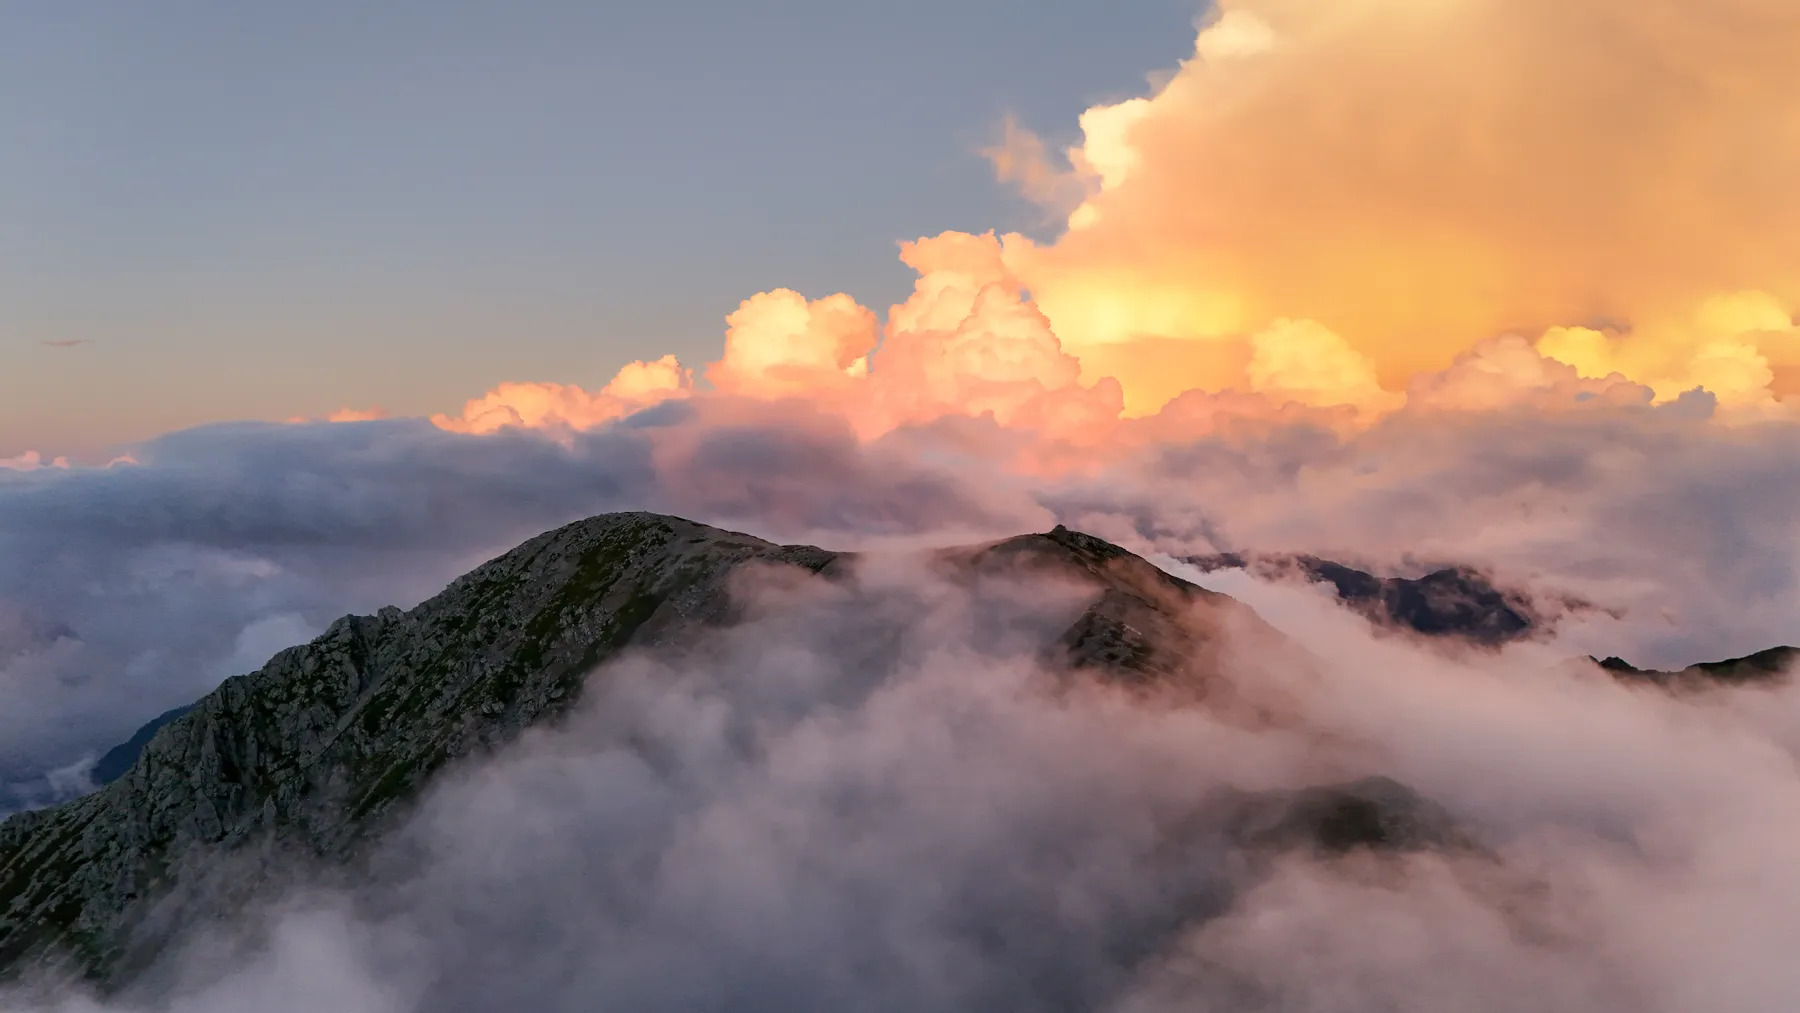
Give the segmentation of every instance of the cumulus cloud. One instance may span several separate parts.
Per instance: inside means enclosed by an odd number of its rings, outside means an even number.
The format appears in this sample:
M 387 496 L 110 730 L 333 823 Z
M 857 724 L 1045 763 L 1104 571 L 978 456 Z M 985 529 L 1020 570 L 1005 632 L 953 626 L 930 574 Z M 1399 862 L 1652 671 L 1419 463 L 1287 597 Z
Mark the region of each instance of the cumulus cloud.
M 1179 423 L 1230 416 L 1263 425 L 1319 409 L 1334 428 L 1359 427 L 1408 406 L 1449 411 L 1648 397 L 1658 404 L 1709 397 L 1720 423 L 1749 425 L 1791 417 L 1800 387 L 1800 205 L 1787 181 L 1800 170 L 1792 103 L 1800 25 L 1784 0 L 1736 0 L 1723 12 L 1671 2 L 1598 1 L 1227 0 L 1202 20 L 1192 56 L 1142 96 L 1084 111 L 1080 143 L 1059 155 L 1012 119 L 987 153 L 999 177 L 1067 217 L 1057 238 L 947 232 L 901 244 L 901 259 L 919 274 L 912 296 L 880 317 L 844 292 L 815 299 L 786 288 L 755 294 L 727 318 L 723 353 L 697 389 L 674 358 L 628 366 L 658 380 L 596 395 L 556 384 L 503 384 L 438 425 L 475 434 L 509 426 L 584 430 L 687 392 L 803 402 L 844 415 L 865 440 L 906 428 L 981 417 L 1037 436 L 1011 463 L 1037 473 L 1087 467 L 1138 441 L 1199 436 Z
M 1379 412 L 1400 399 L 1380 388 L 1371 362 L 1348 346 L 1343 339 L 1314 321 L 1281 319 L 1251 339 L 1252 353 L 1247 369 L 1250 390 L 1314 405 L 1346 405 Z
M 1737 0 L 1724 6 L 1609 0 L 1352 0 L 1224 0 L 1199 33 L 1194 55 L 1147 96 L 1088 110 L 1079 120 L 1085 140 L 1064 158 L 1025 163 L 1045 153 L 1015 126 L 1003 148 L 1002 175 L 1061 202 L 1075 183 L 1046 184 L 1061 173 L 1086 182 L 1087 196 L 1055 242 L 1009 241 L 1008 264 L 1030 289 L 1065 343 L 1097 372 L 1118 376 L 1135 411 L 1150 411 L 1182 390 L 1240 385 L 1239 364 L 1223 353 L 1208 359 L 1167 343 L 1237 345 L 1281 319 L 1314 321 L 1370 360 L 1385 387 L 1399 391 L 1413 373 L 1440 369 L 1477 341 L 1510 330 L 1589 326 L 1602 318 L 1632 325 L 1610 340 L 1607 358 L 1570 363 L 1599 378 L 1617 370 L 1668 398 L 1703 383 L 1728 402 L 1766 398 L 1775 361 L 1793 362 L 1792 315 L 1800 303 L 1800 202 L 1787 182 L 1800 168 L 1791 94 L 1800 89 L 1800 72 L 1788 55 L 1800 45 L 1800 19 L 1786 0 Z
M 1363 426 L 1404 406 L 1483 411 L 1503 403 L 1563 407 L 1570 400 L 1711 398 L 1719 421 L 1744 425 L 1790 417 L 1800 382 L 1800 276 L 1793 275 L 1800 210 L 1783 181 L 1800 162 L 1785 97 L 1796 80 L 1775 39 L 1800 42 L 1800 28 L 1775 0 L 1741 0 L 1730 17 L 1613 0 L 1511 3 L 1475 0 L 1434 8 L 1401 0 L 1243 0 L 1221 6 L 1199 31 L 1194 56 L 1147 95 L 1082 114 L 1083 141 L 1055 162 L 1040 141 L 1011 120 L 990 155 L 1000 176 L 1055 207 L 1078 202 L 1055 241 L 952 231 L 901 244 L 901 259 L 920 274 L 912 296 L 880 317 L 844 292 L 813 300 L 788 288 L 755 294 L 727 318 L 723 356 L 702 371 L 710 394 L 803 401 L 846 416 L 864 439 L 951 419 L 985 417 L 1040 439 L 1017 463 L 1041 471 L 1086 464 L 1152 432 L 1179 439 L 1178 419 L 1219 414 L 1279 421 L 1300 408 L 1326 410 L 1335 426 Z M 696 389 L 680 364 L 670 358 L 626 367 L 655 381 L 610 386 L 599 395 L 555 384 L 503 384 L 438 425 L 474 434 L 508 426 L 585 430 Z M 1766 138 L 1753 152 L 1736 138 Z
M 1541 340 L 1538 349 L 1516 334 L 1484 340 L 1441 372 L 1416 375 L 1409 384 L 1405 405 L 1421 410 L 1476 411 L 1523 407 L 1553 411 L 1585 406 L 1650 404 L 1655 391 L 1612 371 L 1597 377 L 1586 376 L 1557 353 L 1561 342 L 1574 339 L 1574 330 L 1603 339 L 1600 333 L 1584 329 L 1560 329 Z
M 901 259 L 920 274 L 912 296 L 890 310 L 884 326 L 873 312 L 842 293 L 814 301 L 787 289 L 756 294 L 728 316 L 723 357 L 705 371 L 713 392 L 730 397 L 798 401 L 845 416 L 864 438 L 875 438 L 899 428 L 957 416 L 984 416 L 1060 438 L 1103 432 L 1123 410 L 1117 382 L 1080 383 L 1081 363 L 1062 349 L 1048 322 L 1005 266 L 999 238 L 951 232 L 902 244 Z M 555 384 L 503 384 L 468 405 L 460 418 L 432 417 L 439 427 L 467 433 L 486 433 L 505 427 L 583 430 L 610 422 L 664 398 L 686 396 L 692 384 L 673 356 L 653 364 L 635 363 L 598 396 Z M 653 369 L 663 380 L 629 396 L 617 389 L 628 373 Z
M 728 317 L 723 359 L 709 367 L 707 377 L 723 392 L 771 397 L 830 394 L 841 391 L 847 380 L 867 374 L 868 356 L 878 342 L 878 323 L 874 314 L 843 293 L 812 302 L 793 290 L 784 289 L 755 295 Z
M 666 400 L 685 397 L 693 385 L 691 375 L 672 354 L 653 361 L 636 361 L 625 365 L 598 393 L 590 394 L 577 385 L 533 382 L 501 384 L 486 395 L 468 402 L 460 416 L 434 415 L 431 421 L 441 429 L 470 434 L 488 433 L 506 427 L 549 428 L 581 430 L 612 421 Z

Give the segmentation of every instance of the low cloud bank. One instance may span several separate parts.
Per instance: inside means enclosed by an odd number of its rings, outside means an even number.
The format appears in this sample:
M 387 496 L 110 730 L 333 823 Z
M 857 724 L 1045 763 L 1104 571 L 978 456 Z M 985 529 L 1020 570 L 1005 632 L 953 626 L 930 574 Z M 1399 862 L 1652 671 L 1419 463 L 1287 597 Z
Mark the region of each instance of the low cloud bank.
M 586 432 L 507 429 L 479 436 L 448 433 L 415 420 L 276 426 L 216 426 L 169 435 L 138 449 L 138 464 L 0 473 L 0 766 L 16 806 L 67 795 L 47 778 L 126 738 L 139 723 L 315 634 L 338 615 L 418 602 L 458 574 L 543 529 L 616 508 L 660 510 L 776 538 L 834 546 L 968 542 L 1067 523 L 1148 553 L 1307 552 L 1385 573 L 1449 563 L 1482 567 L 1501 585 L 1552 602 L 1575 598 L 1595 606 L 1558 627 L 1564 654 L 1620 655 L 1644 667 L 1676 667 L 1800 641 L 1795 552 L 1800 453 L 1791 423 L 1726 426 L 1680 405 L 1602 404 L 1555 413 L 1528 406 L 1446 414 L 1401 413 L 1351 434 L 1303 420 L 1230 427 L 1120 450 L 1105 463 L 1054 476 L 1017 470 L 1019 447 L 1045 444 L 989 417 L 934 421 L 863 441 L 842 417 L 799 404 L 719 399 L 672 401 Z

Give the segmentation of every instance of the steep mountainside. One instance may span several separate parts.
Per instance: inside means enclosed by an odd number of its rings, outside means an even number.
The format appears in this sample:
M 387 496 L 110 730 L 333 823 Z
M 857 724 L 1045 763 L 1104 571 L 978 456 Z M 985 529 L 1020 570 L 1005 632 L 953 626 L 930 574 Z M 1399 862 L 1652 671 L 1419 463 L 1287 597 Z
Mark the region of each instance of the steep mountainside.
M 624 649 L 676 648 L 738 615 L 732 587 L 752 566 L 845 580 L 852 557 L 810 546 L 782 546 L 670 517 L 614 513 L 544 534 L 472 572 L 415 609 L 341 618 L 313 643 L 280 652 L 259 672 L 233 679 L 157 730 L 129 770 L 94 794 L 52 809 L 19 815 L 0 826 L 0 969 L 39 965 L 114 982 L 148 964 L 179 928 L 244 902 L 255 891 L 258 862 L 278 854 L 338 866 L 350 861 L 432 775 L 458 757 L 499 747 L 567 708 L 595 668 Z M 1136 685 L 1179 678 L 1203 688 L 1227 622 L 1277 638 L 1236 600 L 1197 588 L 1102 540 L 1060 529 L 939 555 L 942 572 L 970 581 L 991 575 L 1060 579 L 1088 589 L 1090 602 L 1044 652 L 1074 669 Z M 1391 793 L 1375 828 L 1407 820 L 1407 806 Z
M 135 763 L 156 733 L 164 727 L 193 709 L 193 705 L 189 704 L 166 711 L 139 728 L 127 741 L 109 750 L 97 760 L 91 772 L 92 782 L 99 785 L 108 784 L 127 773 Z

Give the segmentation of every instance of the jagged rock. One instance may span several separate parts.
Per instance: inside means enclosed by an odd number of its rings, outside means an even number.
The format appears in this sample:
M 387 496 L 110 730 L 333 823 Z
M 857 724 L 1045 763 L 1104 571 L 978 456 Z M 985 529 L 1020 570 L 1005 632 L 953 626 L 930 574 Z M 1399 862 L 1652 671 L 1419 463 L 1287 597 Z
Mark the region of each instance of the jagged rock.
M 670 517 L 628 512 L 597 517 L 542 535 L 471 572 L 413 610 L 344 617 L 312 643 L 280 652 L 260 671 L 233 679 L 155 732 L 129 770 L 93 795 L 0 824 L 0 969 L 35 965 L 113 983 L 148 965 L 183 927 L 246 904 L 276 856 L 341 867 L 352 862 L 434 774 L 460 757 L 497 748 L 570 707 L 593 670 L 625 649 L 677 648 L 738 616 L 733 583 L 748 566 L 842 580 L 853 557 L 810 546 L 784 546 Z M 1175 578 L 1115 545 L 1058 527 L 1055 531 L 939 554 L 942 567 L 973 579 L 1001 575 L 1068 582 L 1083 588 L 1091 601 L 1051 648 L 1068 669 L 1140 687 L 1179 680 L 1202 688 L 1217 664 L 1224 622 L 1279 638 L 1238 602 Z

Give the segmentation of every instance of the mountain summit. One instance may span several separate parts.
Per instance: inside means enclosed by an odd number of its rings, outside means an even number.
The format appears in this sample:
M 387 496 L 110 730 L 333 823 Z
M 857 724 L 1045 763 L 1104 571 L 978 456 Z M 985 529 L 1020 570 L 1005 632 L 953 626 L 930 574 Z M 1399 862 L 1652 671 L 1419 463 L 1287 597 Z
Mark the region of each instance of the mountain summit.
M 133 765 L 96 793 L 52 809 L 20 814 L 0 826 L 0 967 L 48 966 L 111 983 L 151 964 L 179 930 L 236 909 L 258 893 L 258 878 L 277 854 L 338 868 L 358 860 L 369 840 L 439 771 L 466 755 L 490 752 L 569 709 L 590 674 L 625 651 L 679 651 L 742 618 L 746 580 L 848 581 L 859 557 L 806 545 L 781 545 L 663 515 L 623 513 L 594 517 L 542 535 L 469 573 L 415 609 L 341 618 L 312 643 L 282 651 L 257 672 L 234 678 L 155 731 Z M 965 583 L 996 580 L 1073 589 L 1072 605 L 1038 635 L 1040 654 L 1055 668 L 1135 687 L 1174 683 L 1203 694 L 1230 627 L 1279 640 L 1246 606 L 1177 578 L 1103 539 L 1062 529 L 933 554 L 927 564 L 938 576 Z

